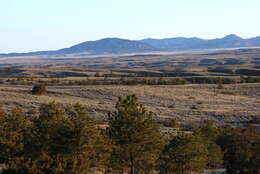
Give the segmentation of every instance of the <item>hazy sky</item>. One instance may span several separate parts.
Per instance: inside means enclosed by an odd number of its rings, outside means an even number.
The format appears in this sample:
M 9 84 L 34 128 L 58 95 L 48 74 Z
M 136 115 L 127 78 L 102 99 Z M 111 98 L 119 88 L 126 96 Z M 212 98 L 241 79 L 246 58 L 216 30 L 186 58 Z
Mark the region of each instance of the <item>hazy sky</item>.
M 186 37 L 193 37 L 195 36 L 207 39 L 222 37 L 228 34 L 237 34 L 244 38 L 260 36 L 260 0 L 0 0 L 0 52 L 23 52 L 40 50 L 57 49 L 70 46 L 84 41 L 101 39 L 107 37 L 117 37 L 131 39 L 140 39 L 149 37 L 156 38 L 177 37 L 181 36 Z

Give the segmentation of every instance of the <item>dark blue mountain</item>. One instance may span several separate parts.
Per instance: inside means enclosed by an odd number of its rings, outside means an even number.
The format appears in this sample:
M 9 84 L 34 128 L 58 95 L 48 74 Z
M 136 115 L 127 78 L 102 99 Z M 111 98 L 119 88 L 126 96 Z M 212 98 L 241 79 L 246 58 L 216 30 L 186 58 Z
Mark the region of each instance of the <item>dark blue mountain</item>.
M 108 38 L 95 41 L 90 41 L 81 43 L 68 48 L 52 51 L 44 51 L 24 53 L 18 53 L 0 54 L 0 56 L 4 57 L 21 56 L 30 56 L 47 55 L 60 56 L 70 54 L 94 55 L 101 54 L 111 54 L 134 53 L 148 52 L 161 51 L 171 51 L 194 50 L 210 49 L 227 48 L 252 47 L 260 47 L 260 37 L 245 39 L 233 34 L 225 37 L 224 38 L 207 40 L 194 37 L 192 38 L 186 38 L 182 37 L 163 39 L 154 39 L 150 38 L 136 41 L 124 39 L 114 38 Z
M 100 39 L 102 40 L 84 42 L 74 46 L 54 51 L 42 51 L 36 52 L 22 53 L 18 53 L 0 54 L 0 56 L 27 56 L 48 55 L 58 55 L 75 54 L 79 54 L 83 53 L 91 55 L 104 54 L 114 54 L 125 53 L 144 52 L 148 52 L 157 51 L 159 50 L 150 45 L 142 42 L 116 38 L 107 38 L 105 39 Z
M 250 47 L 256 47 L 260 46 L 260 37 L 252 38 L 248 39 L 244 39 L 236 35 L 232 34 L 223 38 L 207 40 L 198 38 L 186 38 L 180 37 L 176 38 L 160 39 L 147 39 L 141 40 L 141 42 L 149 44 L 157 48 L 166 50 L 170 51 L 189 50 L 210 49 L 225 48 L 229 48 Z

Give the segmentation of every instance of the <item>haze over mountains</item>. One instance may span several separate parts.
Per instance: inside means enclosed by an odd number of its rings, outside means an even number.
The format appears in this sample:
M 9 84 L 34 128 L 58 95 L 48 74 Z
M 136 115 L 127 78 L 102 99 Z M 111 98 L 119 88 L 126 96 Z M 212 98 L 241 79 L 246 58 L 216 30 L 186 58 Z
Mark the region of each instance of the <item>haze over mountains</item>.
M 107 38 L 95 41 L 89 41 L 78 44 L 71 47 L 53 51 L 44 51 L 24 53 L 18 53 L 0 54 L 1 57 L 24 56 L 50 55 L 58 56 L 70 54 L 96 55 L 101 54 L 110 54 L 133 53 L 147 52 L 162 51 L 173 51 L 196 50 L 209 49 L 228 48 L 251 47 L 260 47 L 260 37 L 257 37 L 248 39 L 244 39 L 236 35 L 232 34 L 220 39 L 213 39 L 209 40 L 197 38 L 186 38 L 182 37 L 163 39 L 151 39 L 151 38 L 140 40 L 131 40 L 115 38 Z

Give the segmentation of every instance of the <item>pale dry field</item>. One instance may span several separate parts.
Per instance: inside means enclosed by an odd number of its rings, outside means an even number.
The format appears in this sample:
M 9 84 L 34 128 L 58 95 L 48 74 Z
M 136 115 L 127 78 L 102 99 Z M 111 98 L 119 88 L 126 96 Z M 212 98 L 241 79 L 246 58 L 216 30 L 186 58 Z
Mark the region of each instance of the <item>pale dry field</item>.
M 143 105 L 150 111 L 154 112 L 158 119 L 174 118 L 182 122 L 209 120 L 207 119 L 214 120 L 220 123 L 234 123 L 248 121 L 256 117 L 260 117 L 260 84 L 239 84 L 235 85 L 224 85 L 224 89 L 217 89 L 215 85 L 195 85 L 173 86 L 67 86 L 69 87 L 58 86 L 48 87 L 49 95 L 47 96 L 35 96 L 30 94 L 31 86 L 10 86 L 0 85 L 0 103 L 4 108 L 11 109 L 17 106 L 27 110 L 38 107 L 42 104 L 54 101 L 65 105 L 79 103 L 88 107 L 90 115 L 98 119 L 105 119 L 109 111 L 114 111 L 114 107 L 119 96 L 124 96 L 132 94 L 136 94 Z

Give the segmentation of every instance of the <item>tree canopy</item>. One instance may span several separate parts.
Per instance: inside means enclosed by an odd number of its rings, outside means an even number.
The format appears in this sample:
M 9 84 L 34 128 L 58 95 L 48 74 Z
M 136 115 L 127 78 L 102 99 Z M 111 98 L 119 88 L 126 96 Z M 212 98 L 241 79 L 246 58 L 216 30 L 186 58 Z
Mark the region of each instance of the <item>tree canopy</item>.
M 175 137 L 166 145 L 161 154 L 159 159 L 158 160 L 158 167 L 157 167 L 160 172 L 160 174 L 187 174 L 191 172 L 202 172 L 205 168 L 206 170 L 207 160 L 207 148 L 205 144 L 201 141 L 201 139 L 193 135 L 188 135 L 182 134 Z
M 189 132 L 182 131 L 180 125 L 180 132 L 171 136 L 166 135 L 160 130 L 159 121 L 155 120 L 154 114 L 150 112 L 140 103 L 135 95 L 131 95 L 119 99 L 115 107 L 116 111 L 108 114 L 108 120 L 103 122 L 101 127 L 100 122 L 94 120 L 89 117 L 87 108 L 79 104 L 64 106 L 54 102 L 41 105 L 38 109 L 29 112 L 25 112 L 21 109 L 17 108 L 5 111 L 0 107 L 0 163 L 5 167 L 4 174 L 84 174 L 93 173 L 98 171 L 107 174 L 120 174 L 124 173 L 135 174 L 150 174 L 159 172 L 161 174 L 187 174 L 201 171 L 208 169 L 226 168 L 228 174 L 256 174 L 260 173 L 260 136 L 259 131 L 253 125 L 232 127 L 230 126 L 219 127 L 214 122 L 206 121 L 196 126 Z M 176 127 L 176 122 L 168 118 L 167 128 Z
M 119 99 L 116 105 L 116 109 L 117 111 L 109 115 L 109 126 L 107 129 L 107 133 L 114 143 L 112 157 L 112 161 L 123 167 L 130 169 L 130 174 L 134 174 L 143 173 L 149 170 L 153 170 L 154 165 L 157 158 L 163 146 L 164 142 L 163 138 L 160 132 L 158 124 L 154 121 L 152 113 L 147 111 L 142 105 L 138 103 L 138 98 L 134 95 L 123 98 L 119 98 Z

